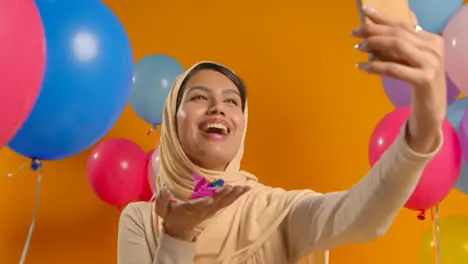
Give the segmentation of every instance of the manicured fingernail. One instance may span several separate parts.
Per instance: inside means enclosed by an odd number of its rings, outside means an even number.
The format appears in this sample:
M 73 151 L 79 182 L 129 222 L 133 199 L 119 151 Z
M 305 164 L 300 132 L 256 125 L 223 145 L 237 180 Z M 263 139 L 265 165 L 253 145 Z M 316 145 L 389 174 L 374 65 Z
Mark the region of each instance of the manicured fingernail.
M 361 30 L 362 29 L 359 28 L 351 30 L 350 34 L 353 36 L 357 37 L 361 37 L 362 35 Z
M 370 68 L 368 63 L 357 63 L 356 66 L 358 69 L 368 72 Z
M 354 48 L 360 51 L 365 51 L 366 47 L 366 42 L 362 42 L 360 43 L 359 43 L 355 45 L 354 44 Z
M 366 13 L 375 13 L 377 12 L 375 8 L 374 10 L 374 8 L 370 6 L 365 5 L 364 4 L 363 9 Z
M 165 199 L 169 199 L 171 198 L 171 194 L 169 190 L 165 187 L 162 191 L 162 194 Z

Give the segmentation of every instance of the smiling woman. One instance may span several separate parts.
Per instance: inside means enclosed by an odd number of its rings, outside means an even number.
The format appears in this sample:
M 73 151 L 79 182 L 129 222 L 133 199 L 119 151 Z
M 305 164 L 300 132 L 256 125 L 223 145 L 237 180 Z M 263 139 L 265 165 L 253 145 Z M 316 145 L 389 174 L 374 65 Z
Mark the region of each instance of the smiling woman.
M 428 132 L 431 140 L 411 130 L 422 118 L 432 119 L 434 114 L 423 111 L 423 116 L 416 116 L 403 127 L 398 137 L 365 178 L 348 191 L 323 194 L 316 193 L 311 190 L 289 191 L 260 184 L 255 176 L 240 170 L 247 123 L 247 105 L 245 87 L 232 71 L 219 64 L 211 62 L 202 62 L 194 65 L 176 79 L 166 101 L 163 118 L 161 142 L 161 166 L 157 181 L 159 193 L 155 203 L 132 203 L 124 209 L 120 218 L 118 258 L 120 264 L 168 264 L 217 263 L 228 264 L 295 263 L 307 254 L 311 254 L 315 264 L 328 264 L 327 250 L 346 244 L 364 242 L 382 235 L 388 228 L 399 211 L 413 191 L 427 162 L 438 152 L 442 143 L 442 135 L 438 129 Z M 221 180 L 227 184 L 215 190 L 214 197 L 191 198 L 194 188 L 193 174 L 200 175 L 210 182 Z M 436 84 L 433 89 L 445 90 L 445 86 Z
M 241 80 L 227 68 L 216 64 L 208 63 L 201 63 L 183 80 L 177 99 L 177 118 L 178 136 L 180 143 L 186 154 L 195 164 L 206 169 L 223 171 L 236 154 L 240 146 L 245 125 L 244 113 L 246 97 L 246 90 Z

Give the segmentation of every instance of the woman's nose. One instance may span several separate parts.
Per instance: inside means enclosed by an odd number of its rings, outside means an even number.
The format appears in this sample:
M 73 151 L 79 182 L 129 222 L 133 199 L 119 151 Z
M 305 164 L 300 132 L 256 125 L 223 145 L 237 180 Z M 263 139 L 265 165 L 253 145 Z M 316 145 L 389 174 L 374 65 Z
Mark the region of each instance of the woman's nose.
M 209 108 L 207 113 L 210 115 L 219 115 L 217 114 L 225 116 L 225 112 L 222 109 L 222 107 L 220 103 L 213 103 L 213 105 Z

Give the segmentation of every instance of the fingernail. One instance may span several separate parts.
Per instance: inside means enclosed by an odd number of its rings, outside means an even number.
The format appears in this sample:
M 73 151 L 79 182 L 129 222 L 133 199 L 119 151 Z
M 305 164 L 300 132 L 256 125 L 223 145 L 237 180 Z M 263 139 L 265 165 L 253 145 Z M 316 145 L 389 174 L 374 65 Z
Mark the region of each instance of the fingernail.
M 370 68 L 368 63 L 357 63 L 356 66 L 358 69 L 368 72 Z
M 373 7 L 366 5 L 364 5 L 363 8 L 364 11 L 368 13 L 376 13 L 376 9 L 373 8 Z
M 365 47 L 365 42 L 360 42 L 362 43 L 359 43 L 355 45 L 354 46 L 355 49 L 362 51 L 364 51 Z
M 362 29 L 359 28 L 351 30 L 350 34 L 353 36 L 357 37 L 361 37 L 362 36 L 361 31 L 361 30 Z
M 170 191 L 166 188 L 165 187 L 162 191 L 162 194 L 165 199 L 170 199 L 171 197 Z

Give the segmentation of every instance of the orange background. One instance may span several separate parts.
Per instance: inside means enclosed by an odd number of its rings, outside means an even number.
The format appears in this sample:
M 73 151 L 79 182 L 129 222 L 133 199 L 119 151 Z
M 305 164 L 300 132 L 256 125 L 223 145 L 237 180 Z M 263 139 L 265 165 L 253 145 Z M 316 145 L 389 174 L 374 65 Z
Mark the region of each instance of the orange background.
M 136 60 L 153 53 L 162 53 L 173 57 L 186 67 L 200 60 L 214 60 L 230 66 L 244 78 L 249 89 L 250 111 L 249 131 L 244 162 L 246 169 L 256 174 L 264 183 L 287 188 L 309 188 L 322 192 L 348 189 L 364 176 L 369 168 L 367 160 L 367 144 L 373 128 L 383 115 L 392 110 L 392 106 L 386 98 L 378 78 L 356 71 L 355 63 L 366 58 L 352 49 L 356 41 L 348 32 L 359 24 L 354 1 L 226 1 L 207 0 L 203 1 L 105 0 L 107 4 L 118 16 L 128 32 Z M 39 213 L 27 263 L 53 264 L 92 263 L 116 263 L 116 244 L 118 212 L 98 199 L 87 184 L 85 166 L 89 150 L 75 157 L 45 164 Z M 430 223 L 416 220 L 416 213 L 403 209 L 395 223 L 384 237 L 370 243 L 343 247 L 332 251 L 331 264 L 366 263 L 417 263 L 417 250 L 420 237 Z M 0 179 L 0 264 L 18 263 L 33 211 L 36 178 L 33 173 L 24 171 L 9 179 Z M 154 148 L 155 136 L 146 136 L 148 125 L 141 121 L 128 107 L 108 137 L 122 137 L 132 139 L 146 150 Z M 467 197 L 454 190 L 442 205 L 441 216 L 456 213 L 468 214 Z M 27 160 L 4 148 L 0 153 L 0 174 L 11 172 Z

